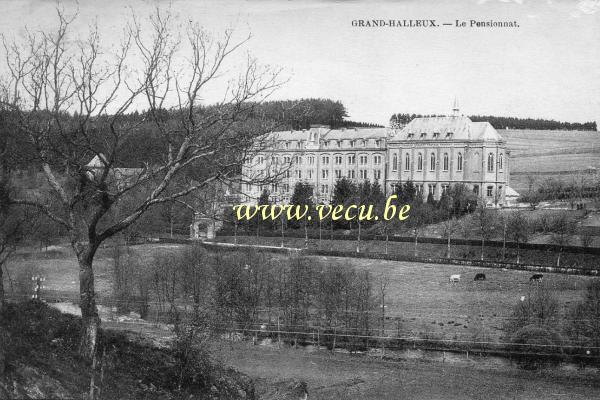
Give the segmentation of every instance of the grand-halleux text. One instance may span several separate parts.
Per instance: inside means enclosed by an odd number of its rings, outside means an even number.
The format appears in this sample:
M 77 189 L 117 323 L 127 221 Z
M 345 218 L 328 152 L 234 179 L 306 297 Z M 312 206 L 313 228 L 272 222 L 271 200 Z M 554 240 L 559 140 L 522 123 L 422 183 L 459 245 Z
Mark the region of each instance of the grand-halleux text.
M 483 21 L 470 19 L 471 20 L 461 20 L 457 19 L 452 22 L 439 22 L 435 19 L 405 19 L 401 20 L 395 19 L 357 19 L 351 21 L 352 27 L 376 28 L 380 27 L 399 28 L 403 27 L 412 28 L 433 28 L 443 26 L 447 26 L 461 28 L 518 28 L 519 26 L 518 21 L 505 21 L 487 20 Z
M 310 206 L 306 205 L 237 205 L 233 207 L 238 220 L 250 220 L 254 218 L 260 218 L 263 220 L 276 220 L 284 216 L 289 220 L 312 220 Z M 380 216 L 375 214 L 375 209 L 374 205 L 363 205 L 351 204 L 346 206 L 342 205 L 327 205 L 319 204 L 314 207 L 320 220 L 328 219 L 330 218 L 334 221 L 343 220 L 350 221 L 358 219 L 360 221 L 375 221 L 380 220 Z M 410 205 L 406 204 L 401 206 L 397 206 L 391 203 L 398 198 L 396 194 L 387 198 L 381 217 L 384 221 L 389 221 L 397 217 L 400 221 L 404 221 L 409 217 Z

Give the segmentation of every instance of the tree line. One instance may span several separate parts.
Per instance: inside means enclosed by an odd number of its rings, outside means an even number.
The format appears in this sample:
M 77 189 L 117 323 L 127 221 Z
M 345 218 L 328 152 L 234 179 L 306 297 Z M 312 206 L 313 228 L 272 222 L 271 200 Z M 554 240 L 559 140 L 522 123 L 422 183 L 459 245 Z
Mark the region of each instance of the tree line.
M 517 129 L 540 130 L 565 130 L 588 131 L 597 131 L 597 124 L 593 121 L 583 123 L 558 121 L 545 119 L 524 118 L 510 117 L 504 117 L 488 115 L 472 115 L 468 117 L 474 122 L 488 122 L 496 129 Z M 407 124 L 415 118 L 427 117 L 446 116 L 444 115 L 428 115 L 401 113 L 395 113 L 390 118 L 390 127 L 401 127 Z

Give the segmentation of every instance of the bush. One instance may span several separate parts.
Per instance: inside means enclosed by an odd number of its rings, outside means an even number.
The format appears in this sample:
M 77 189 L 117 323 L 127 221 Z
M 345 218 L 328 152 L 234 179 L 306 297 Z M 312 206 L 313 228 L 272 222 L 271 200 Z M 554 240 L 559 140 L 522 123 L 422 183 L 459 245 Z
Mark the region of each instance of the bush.
M 562 339 L 559 333 L 554 329 L 532 324 L 523 327 L 516 331 L 511 340 L 512 343 L 511 350 L 516 352 L 517 362 L 521 368 L 528 369 L 538 369 L 557 364 L 562 360 Z

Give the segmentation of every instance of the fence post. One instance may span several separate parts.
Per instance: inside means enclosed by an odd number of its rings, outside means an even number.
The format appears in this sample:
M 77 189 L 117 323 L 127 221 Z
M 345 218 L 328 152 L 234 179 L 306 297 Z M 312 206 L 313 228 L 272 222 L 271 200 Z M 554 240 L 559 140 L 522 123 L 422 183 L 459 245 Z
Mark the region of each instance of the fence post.
M 281 348 L 281 336 L 280 323 L 280 319 L 279 314 L 277 318 L 277 322 L 278 340 L 278 348 Z

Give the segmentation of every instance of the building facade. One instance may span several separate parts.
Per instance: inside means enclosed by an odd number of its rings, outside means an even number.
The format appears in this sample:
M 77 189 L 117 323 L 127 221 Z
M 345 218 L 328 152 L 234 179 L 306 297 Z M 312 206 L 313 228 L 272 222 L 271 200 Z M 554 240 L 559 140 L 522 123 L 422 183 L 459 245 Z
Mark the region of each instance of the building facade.
M 307 130 L 297 131 L 275 132 L 268 135 L 268 144 L 256 152 L 243 167 L 243 176 L 251 182 L 270 176 L 269 183 L 259 184 L 245 184 L 241 187 L 248 203 L 254 203 L 265 189 L 269 192 L 271 203 L 286 203 L 290 201 L 296 182 L 304 182 L 313 186 L 314 201 L 326 203 L 331 200 L 336 180 L 345 177 L 357 183 L 366 180 L 379 182 L 387 197 L 393 191 L 395 186 L 411 180 L 425 200 L 430 192 L 437 201 L 452 184 L 464 183 L 488 206 L 504 206 L 506 188 L 509 183 L 509 159 L 505 141 L 488 122 L 472 122 L 468 117 L 460 116 L 456 108 L 453 116 L 416 118 L 402 128 L 337 129 L 333 130 L 325 126 L 313 126 Z

